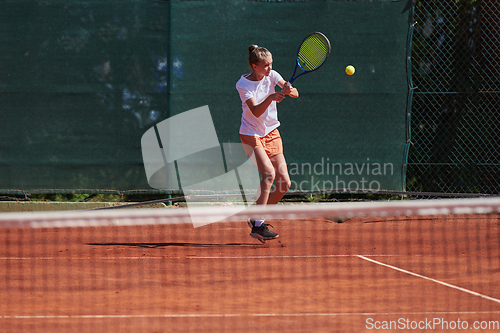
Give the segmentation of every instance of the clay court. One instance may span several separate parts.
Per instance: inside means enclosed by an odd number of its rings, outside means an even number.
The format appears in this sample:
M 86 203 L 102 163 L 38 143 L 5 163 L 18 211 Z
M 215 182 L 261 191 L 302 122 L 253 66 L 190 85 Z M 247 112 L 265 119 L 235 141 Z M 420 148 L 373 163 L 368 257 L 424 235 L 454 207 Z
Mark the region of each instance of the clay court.
M 354 218 L 341 223 L 322 218 L 306 220 L 279 220 L 269 221 L 280 235 L 278 239 L 262 244 L 250 237 L 246 222 L 217 223 L 198 228 L 189 224 L 42 229 L 14 228 L 0 230 L 0 332 L 234 332 L 355 332 L 389 328 L 393 331 L 419 329 L 434 330 L 482 328 L 481 331 L 498 331 L 500 318 L 499 215 L 489 215 L 383 218 Z

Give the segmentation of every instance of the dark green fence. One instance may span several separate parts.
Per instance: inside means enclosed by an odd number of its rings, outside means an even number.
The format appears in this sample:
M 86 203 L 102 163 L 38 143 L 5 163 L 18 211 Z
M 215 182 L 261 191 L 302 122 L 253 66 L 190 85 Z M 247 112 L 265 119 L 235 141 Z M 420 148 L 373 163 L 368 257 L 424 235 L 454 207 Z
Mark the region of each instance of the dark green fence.
M 148 184 L 141 155 L 141 137 L 151 127 L 170 117 L 205 105 L 209 106 L 220 143 L 239 142 L 238 132 L 241 114 L 241 104 L 234 84 L 247 70 L 247 47 L 254 43 L 268 47 L 273 54 L 275 69 L 288 79 L 294 68 L 296 51 L 302 39 L 312 31 L 321 31 L 330 38 L 333 50 L 329 60 L 318 72 L 300 78 L 294 83 L 302 95 L 298 100 L 287 99 L 278 106 L 286 156 L 295 190 L 404 190 L 408 88 L 407 70 L 411 7 L 409 1 L 220 1 L 165 1 L 111 0 L 107 1 L 3 0 L 0 16 L 0 102 L 2 119 L 0 169 L 0 187 L 3 192 L 87 192 L 153 190 Z M 348 76 L 343 70 L 350 64 L 356 66 L 356 75 Z
M 142 135 L 152 126 L 174 115 L 205 105 L 209 106 L 220 143 L 237 142 L 241 107 L 234 85 L 241 74 L 248 70 L 245 59 L 247 46 L 252 43 L 268 47 L 274 55 L 275 68 L 287 79 L 294 67 L 294 53 L 302 38 L 311 31 L 318 30 L 328 35 L 332 43 L 332 56 L 321 70 L 296 81 L 302 96 L 297 100 L 286 99 L 279 107 L 286 155 L 296 190 L 382 190 L 451 193 L 498 193 L 500 173 L 500 63 L 500 3 L 494 0 L 338 1 L 136 1 L 18 1 L 2 1 L 0 16 L 0 193 L 151 191 L 144 170 L 140 144 Z M 356 75 L 348 76 L 342 71 L 350 63 L 357 68 Z
M 168 56 L 170 8 L 167 2 L 143 1 L 9 1 L 1 1 L 0 22 L 0 110 L 1 114 L 0 149 L 0 186 L 3 192 L 69 192 L 82 189 L 86 191 L 148 188 L 141 163 L 140 140 L 143 132 L 158 120 L 167 116 L 168 105 L 166 64 Z

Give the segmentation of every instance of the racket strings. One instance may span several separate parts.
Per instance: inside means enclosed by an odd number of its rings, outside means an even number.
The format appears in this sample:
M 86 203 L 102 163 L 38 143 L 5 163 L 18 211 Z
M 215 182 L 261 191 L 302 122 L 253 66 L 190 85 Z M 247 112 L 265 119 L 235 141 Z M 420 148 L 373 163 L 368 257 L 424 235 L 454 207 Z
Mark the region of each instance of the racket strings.
M 316 69 L 320 67 L 324 62 L 328 56 L 330 49 L 328 41 L 323 38 L 319 35 L 315 34 L 305 40 L 300 47 L 297 60 L 300 67 L 306 71 L 311 71 Z

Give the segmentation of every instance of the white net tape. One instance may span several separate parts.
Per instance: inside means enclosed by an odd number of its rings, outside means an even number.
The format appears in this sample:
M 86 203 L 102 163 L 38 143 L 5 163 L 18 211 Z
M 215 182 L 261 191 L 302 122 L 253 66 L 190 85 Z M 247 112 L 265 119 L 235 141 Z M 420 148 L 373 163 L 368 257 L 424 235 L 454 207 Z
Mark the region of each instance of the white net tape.
M 20 227 L 43 228 L 95 226 L 166 224 L 193 223 L 197 226 L 218 222 L 244 221 L 253 217 L 265 217 L 269 219 L 298 219 L 308 217 L 349 218 L 359 216 L 437 215 L 462 214 L 479 214 L 500 212 L 500 197 L 490 197 L 488 198 L 413 200 L 360 202 L 351 202 L 316 204 L 292 204 L 268 206 L 255 206 L 246 207 L 242 205 L 183 208 L 136 209 L 51 212 L 36 212 L 6 213 L 0 214 L 0 227 Z

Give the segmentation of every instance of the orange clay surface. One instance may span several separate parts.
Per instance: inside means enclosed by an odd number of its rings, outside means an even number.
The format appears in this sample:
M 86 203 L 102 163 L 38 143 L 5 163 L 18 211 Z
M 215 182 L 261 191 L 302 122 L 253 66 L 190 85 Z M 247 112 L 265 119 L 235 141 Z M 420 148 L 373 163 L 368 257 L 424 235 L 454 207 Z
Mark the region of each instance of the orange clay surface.
M 386 327 L 406 332 L 418 325 L 430 331 L 467 325 L 469 332 L 476 321 L 484 326 L 500 322 L 500 273 L 499 220 L 497 215 L 477 215 L 467 217 L 406 217 L 390 220 L 379 218 L 353 219 L 338 223 L 326 219 L 269 221 L 281 237 L 263 244 L 249 236 L 250 230 L 245 222 L 218 223 L 194 229 L 190 224 L 129 227 L 124 226 L 50 229 L 0 229 L 0 332 L 325 332 L 364 332 Z

